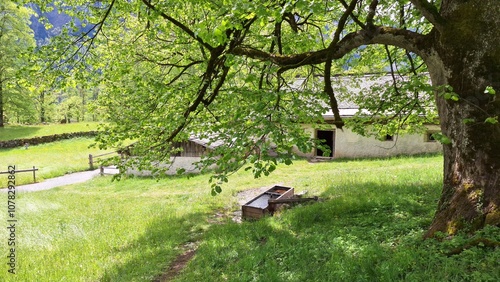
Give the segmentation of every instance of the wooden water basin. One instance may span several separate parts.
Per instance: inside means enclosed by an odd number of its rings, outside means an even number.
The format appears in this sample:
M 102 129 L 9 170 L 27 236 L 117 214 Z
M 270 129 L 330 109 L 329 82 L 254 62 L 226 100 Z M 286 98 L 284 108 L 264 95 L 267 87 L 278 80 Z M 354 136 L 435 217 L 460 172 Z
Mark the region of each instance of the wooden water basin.
M 273 186 L 273 187 L 261 194 L 251 200 L 242 206 L 242 219 L 258 219 L 270 213 L 269 204 L 269 200 L 288 199 L 294 197 L 294 188 L 290 187 L 280 186 Z M 273 210 L 280 206 L 273 206 Z

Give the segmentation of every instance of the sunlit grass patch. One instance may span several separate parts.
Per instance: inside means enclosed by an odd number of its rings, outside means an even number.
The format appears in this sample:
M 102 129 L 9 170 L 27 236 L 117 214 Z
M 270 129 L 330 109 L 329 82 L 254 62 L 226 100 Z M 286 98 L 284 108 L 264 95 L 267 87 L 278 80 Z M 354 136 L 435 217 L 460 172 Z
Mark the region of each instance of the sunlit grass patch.
M 4 127 L 0 127 L 0 141 L 6 140 L 23 139 L 57 134 L 79 132 L 83 132 L 97 130 L 99 122 L 78 122 L 80 123 L 58 124 L 36 125 L 8 125 Z
M 36 182 L 45 180 L 43 179 L 51 178 L 74 172 L 83 171 L 89 169 L 89 154 L 101 154 L 105 152 L 111 152 L 112 150 L 103 151 L 96 148 L 89 148 L 89 146 L 95 142 L 90 138 L 76 138 L 74 139 L 60 141 L 32 146 L 27 149 L 23 147 L 8 149 L 0 149 L 0 164 L 5 167 L 0 167 L 0 171 L 6 171 L 8 165 L 15 165 L 17 169 L 30 169 L 34 166 L 39 169 L 36 173 Z M 33 183 L 33 175 L 30 171 L 16 174 L 16 184 L 20 185 L 29 183 Z M 6 187 L 7 183 L 6 177 L 0 176 L 0 187 Z
M 179 245 L 187 240 L 197 240 L 203 230 L 207 228 L 206 217 L 216 204 L 217 199 L 212 199 L 205 189 L 185 188 L 192 196 L 182 200 L 179 196 L 149 197 L 150 193 L 163 190 L 177 190 L 155 180 L 135 179 L 124 182 L 111 182 L 109 177 L 95 179 L 85 184 L 65 187 L 36 193 L 18 193 L 17 202 L 18 218 L 17 241 L 18 268 L 17 281 L 59 281 L 63 279 L 70 281 L 150 281 L 179 251 Z M 7 277 L 3 272 L 0 277 L 3 282 Z M 5 222 L 6 218 L 2 213 L 1 220 Z M 206 198 L 206 204 L 199 200 Z M 1 235 L 6 236 L 3 229 Z
M 184 246 L 193 242 L 199 246 L 193 259 L 176 279 L 180 281 L 451 281 L 497 281 L 500 253 L 494 249 L 477 246 L 453 256 L 447 256 L 446 251 L 461 244 L 458 240 L 443 245 L 431 240 L 423 241 L 421 236 L 430 223 L 441 189 L 442 156 L 425 156 L 377 160 L 337 161 L 312 164 L 302 160 L 291 166 L 280 166 L 271 177 L 256 179 L 249 173 L 242 171 L 234 174 L 217 197 L 210 196 L 209 175 L 200 175 L 189 177 L 168 177 L 158 180 L 143 178 L 126 178 L 119 182 L 111 182 L 109 177 L 99 177 L 89 182 L 36 193 L 20 193 L 17 198 L 18 220 L 17 238 L 18 272 L 13 281 L 151 281 L 166 270 L 175 257 L 185 251 Z M 320 195 L 321 201 L 297 206 L 258 221 L 237 224 L 226 218 L 213 225 L 214 214 L 239 209 L 236 196 L 238 191 L 278 184 L 295 187 L 296 191 L 309 190 L 308 195 Z M 485 232 L 485 236 L 498 240 L 498 228 Z M 12 277 L 6 272 L 0 272 L 0 281 L 8 281 Z M 6 222 L 6 213 L 0 213 L 0 221 Z M 2 229 L 0 237 L 5 238 L 8 230 Z

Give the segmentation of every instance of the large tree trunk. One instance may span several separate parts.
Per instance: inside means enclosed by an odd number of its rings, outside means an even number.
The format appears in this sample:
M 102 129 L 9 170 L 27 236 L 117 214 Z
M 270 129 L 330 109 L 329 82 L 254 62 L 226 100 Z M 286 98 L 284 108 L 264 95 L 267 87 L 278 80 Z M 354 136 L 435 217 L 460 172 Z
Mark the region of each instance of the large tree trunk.
M 437 55 L 427 58 L 430 72 L 434 85 L 451 85 L 454 93 L 458 94 L 457 98 L 445 99 L 442 91 L 438 91 L 436 98 L 442 131 L 451 140 L 451 144 L 444 144 L 444 180 L 442 194 L 434 220 L 426 235 L 428 237 L 433 236 L 437 231 L 452 234 L 464 229 L 476 230 L 488 225 L 500 225 L 500 125 L 485 121 L 500 116 L 500 6 L 498 0 L 481 0 L 463 1 L 449 0 L 443 2 L 441 13 L 448 23 L 439 31 L 435 32 L 434 49 Z M 487 86 L 492 86 L 499 94 L 493 95 L 484 92 Z

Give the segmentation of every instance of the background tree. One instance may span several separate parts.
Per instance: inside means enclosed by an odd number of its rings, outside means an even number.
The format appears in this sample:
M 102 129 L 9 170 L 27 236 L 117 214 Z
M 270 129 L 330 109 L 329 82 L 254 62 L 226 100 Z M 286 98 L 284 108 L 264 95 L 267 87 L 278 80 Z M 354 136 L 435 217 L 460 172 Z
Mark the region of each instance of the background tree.
M 61 55 L 53 49 L 53 45 L 45 43 L 47 42 L 61 40 L 61 38 L 49 38 L 39 44 L 32 55 L 32 64 L 26 68 L 29 75 L 29 80 L 24 80 L 32 97 L 31 101 L 37 113 L 37 120 L 42 123 L 47 122 L 63 122 L 91 120 L 98 120 L 97 115 L 89 113 L 89 106 L 98 98 L 99 86 L 91 86 L 80 75 L 81 70 L 68 66 L 62 67 L 65 63 L 60 61 Z
M 29 8 L 20 7 L 11 1 L 3 1 L 0 4 L 0 127 L 4 126 L 6 113 L 19 121 L 32 120 L 34 111 L 29 99 L 25 98 L 29 94 L 21 81 L 25 72 L 22 72 L 24 65 L 28 63 L 29 57 L 29 53 L 34 45 L 33 33 L 29 26 L 29 18 L 31 14 Z
M 87 111 L 89 97 L 92 93 L 85 89 L 83 85 L 79 84 L 77 80 L 74 79 L 74 77 L 66 77 L 63 79 L 64 83 L 59 84 L 59 89 L 56 100 L 57 100 L 57 120 L 66 123 L 70 123 L 72 120 L 77 122 L 84 121 Z
M 438 110 L 444 145 L 444 174 L 443 191 L 434 220 L 426 236 L 432 236 L 438 231 L 453 234 L 463 228 L 479 229 L 488 224 L 500 225 L 500 126 L 498 122 L 500 100 L 496 94 L 500 87 L 500 3 L 496 0 L 414 0 L 248 1 L 161 1 L 145 0 L 125 1 L 111 0 L 92 4 L 75 0 L 73 14 L 93 24 L 92 29 L 74 41 L 71 48 L 66 44 L 62 53 L 94 67 L 93 79 L 101 75 L 107 87 L 101 103 L 109 107 L 109 118 L 112 122 L 99 139 L 102 146 L 109 146 L 126 139 L 138 139 L 135 152 L 142 156 L 143 165 L 161 159 L 168 160 L 171 144 L 195 134 L 211 140 L 212 144 L 226 144 L 217 148 L 202 164 L 218 163 L 219 169 L 214 180 L 226 182 L 228 173 L 249 164 L 255 175 L 268 174 L 281 162 L 288 164 L 292 161 L 292 146 L 308 152 L 315 144 L 300 128 L 299 122 L 319 124 L 326 104 L 334 111 L 336 127 L 345 126 L 339 115 L 336 89 L 331 76 L 341 71 L 392 70 L 416 76 L 428 71 L 433 87 L 432 97 Z M 422 79 L 412 79 L 410 83 L 392 83 L 393 90 L 384 91 L 381 113 L 398 113 L 390 121 L 403 125 L 426 106 L 417 102 L 422 96 L 419 89 L 424 84 Z M 355 98 L 359 101 L 376 100 L 372 94 Z M 297 75 L 306 79 L 301 85 L 292 85 Z M 217 182 L 212 187 L 215 193 L 221 190 Z
M 53 118 L 55 109 L 55 98 L 53 94 L 53 90 L 46 85 L 42 82 L 39 82 L 37 88 L 32 88 L 33 93 L 36 93 L 34 99 L 36 108 L 37 108 L 39 120 L 40 123 L 44 123 L 53 121 Z
M 57 79 L 58 73 L 54 74 L 47 66 L 54 60 L 51 56 L 51 46 L 42 45 L 39 41 L 39 44 L 33 53 L 31 63 L 27 70 L 29 73 L 29 80 L 26 80 L 27 86 L 32 97 L 31 101 L 36 111 L 37 121 L 43 123 L 58 121 L 56 112 L 57 108 L 57 94 L 60 89 L 57 84 Z

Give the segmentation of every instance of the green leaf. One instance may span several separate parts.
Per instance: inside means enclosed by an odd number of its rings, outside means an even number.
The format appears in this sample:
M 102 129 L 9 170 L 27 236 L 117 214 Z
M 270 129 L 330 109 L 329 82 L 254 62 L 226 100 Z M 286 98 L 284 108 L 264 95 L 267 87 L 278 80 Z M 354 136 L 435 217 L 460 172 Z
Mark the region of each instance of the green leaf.
M 475 119 L 468 118 L 464 118 L 466 119 L 463 119 L 463 123 L 466 124 L 470 124 L 475 122 Z
M 441 143 L 445 145 L 449 145 L 452 144 L 452 140 L 448 137 L 441 133 L 436 133 L 432 134 L 433 138 Z
M 492 88 L 494 87 L 488 86 L 487 86 L 484 92 L 485 93 L 492 95 L 495 95 L 496 93 L 496 91 Z
M 215 185 L 215 190 L 217 193 L 221 193 L 222 191 L 222 190 L 221 186 L 217 185 L 216 187 Z
M 442 96 L 447 100 L 458 101 L 459 99 L 459 98 L 458 94 L 451 92 L 447 92 Z
M 498 122 L 498 116 L 494 116 L 496 117 L 489 117 L 485 119 L 485 123 L 496 124 L 498 124 L 499 120 Z
M 272 164 L 271 164 L 268 169 L 269 172 L 273 172 L 276 168 L 276 165 Z
M 252 19 L 257 15 L 253 12 L 250 12 L 252 13 L 243 16 L 244 18 L 248 20 Z
M 214 36 L 218 37 L 222 37 L 223 31 L 220 29 L 218 28 L 214 30 Z

